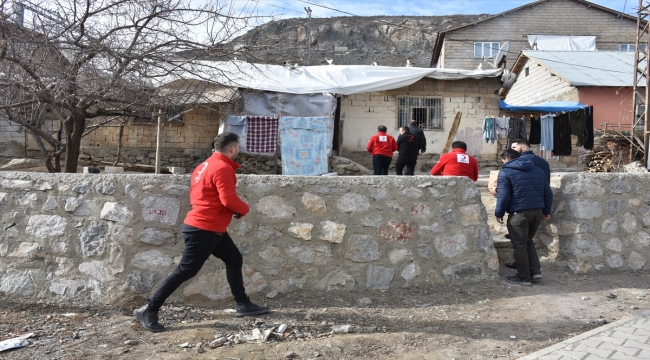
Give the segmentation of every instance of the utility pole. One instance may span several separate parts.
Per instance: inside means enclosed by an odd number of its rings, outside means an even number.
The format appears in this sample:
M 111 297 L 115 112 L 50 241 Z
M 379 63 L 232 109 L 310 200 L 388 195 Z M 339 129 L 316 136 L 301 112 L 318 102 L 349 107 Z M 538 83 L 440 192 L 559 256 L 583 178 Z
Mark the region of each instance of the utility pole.
M 644 153 L 643 166 L 650 170 L 649 155 L 650 136 L 648 122 L 648 104 L 650 104 L 649 92 L 647 87 L 650 83 L 650 65 L 648 61 L 648 50 L 650 47 L 650 43 L 648 35 L 650 14 L 650 0 L 639 0 L 637 19 L 637 30 L 635 46 L 634 78 L 633 89 L 633 113 L 630 134 L 631 149 L 630 154 L 630 161 L 634 160 L 634 150 L 635 144 L 642 146 Z M 634 135 L 634 128 L 639 125 L 642 120 L 643 124 L 643 141 Z M 643 106 L 643 112 L 636 118 L 638 106 Z
M 306 40 L 307 42 L 306 47 L 307 51 L 305 64 L 309 67 L 311 60 L 310 48 L 312 40 L 311 37 L 311 17 L 312 11 L 310 7 L 306 7 L 304 8 L 308 16 L 308 20 L 306 30 L 307 28 Z

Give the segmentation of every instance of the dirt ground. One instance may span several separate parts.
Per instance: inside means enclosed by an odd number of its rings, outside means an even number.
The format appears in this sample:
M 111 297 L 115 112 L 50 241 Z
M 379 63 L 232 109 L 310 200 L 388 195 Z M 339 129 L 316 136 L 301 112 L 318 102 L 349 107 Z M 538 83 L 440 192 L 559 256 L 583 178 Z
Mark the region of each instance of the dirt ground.
M 465 285 L 406 288 L 402 290 L 281 294 L 272 299 L 262 299 L 260 295 L 253 296 L 254 301 L 269 303 L 273 312 L 256 318 L 234 318 L 231 301 L 211 303 L 207 308 L 177 302 L 161 308 L 161 321 L 169 331 L 156 334 L 145 331 L 131 316 L 133 309 L 145 302 L 96 307 L 81 304 L 57 305 L 6 302 L 0 297 L 0 340 L 32 332 L 29 346 L 0 353 L 2 359 L 281 359 L 287 358 L 306 359 L 484 359 L 493 358 L 514 359 L 600 326 L 598 320 L 611 322 L 650 308 L 650 273 L 638 273 L 577 275 L 565 269 L 545 266 L 543 270 L 544 279 L 530 287 L 509 284 L 498 278 Z M 273 328 L 275 332 L 265 341 L 244 341 L 257 329 L 262 331 Z M 230 338 L 224 345 L 213 348 L 217 338 Z M 278 325 L 287 324 L 284 334 L 277 334 Z M 358 305 L 361 298 L 370 298 L 371 304 Z M 501 275 L 511 274 L 512 270 L 502 269 Z M 332 327 L 341 331 L 350 333 L 332 333 Z

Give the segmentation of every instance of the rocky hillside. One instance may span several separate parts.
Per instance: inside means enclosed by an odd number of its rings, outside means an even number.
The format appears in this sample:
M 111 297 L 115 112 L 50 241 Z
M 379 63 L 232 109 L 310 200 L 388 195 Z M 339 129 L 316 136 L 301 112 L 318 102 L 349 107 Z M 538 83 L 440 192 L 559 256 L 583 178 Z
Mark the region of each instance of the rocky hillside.
M 413 66 L 429 68 L 434 42 L 439 31 L 474 22 L 488 16 L 489 15 L 407 16 L 341 17 L 312 19 L 311 65 L 327 65 L 326 59 L 333 59 L 334 64 L 353 64 L 357 65 L 377 63 L 386 66 L 405 66 L 408 58 Z M 236 50 L 236 56 L 259 63 L 283 64 L 285 62 L 305 64 L 307 31 L 305 17 L 268 22 L 231 41 L 229 48 Z

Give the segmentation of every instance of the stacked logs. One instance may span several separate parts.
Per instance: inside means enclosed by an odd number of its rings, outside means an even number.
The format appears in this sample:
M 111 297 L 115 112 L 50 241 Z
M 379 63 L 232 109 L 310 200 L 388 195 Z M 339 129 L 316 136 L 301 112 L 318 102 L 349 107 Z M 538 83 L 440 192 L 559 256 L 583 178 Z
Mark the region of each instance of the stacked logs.
M 635 161 L 643 159 L 643 151 L 641 146 L 637 143 L 631 145 L 628 131 L 606 130 L 608 131 L 597 130 L 595 136 L 594 147 L 585 153 L 583 163 L 589 172 L 623 172 L 623 166 L 630 163 L 630 151 L 633 151 Z

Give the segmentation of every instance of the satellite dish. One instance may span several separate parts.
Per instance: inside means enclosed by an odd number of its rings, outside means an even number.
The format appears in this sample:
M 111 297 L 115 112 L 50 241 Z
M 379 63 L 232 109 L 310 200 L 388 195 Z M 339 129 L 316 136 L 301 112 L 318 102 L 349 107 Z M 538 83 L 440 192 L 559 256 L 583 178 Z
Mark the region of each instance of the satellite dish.
M 506 63 L 506 55 L 508 54 L 509 50 L 509 45 L 510 47 L 509 41 L 507 41 L 503 44 L 502 44 L 494 59 L 494 63 L 487 62 L 495 68 L 505 67 Z
M 374 66 L 377 66 L 377 62 L 374 62 L 370 65 Z
M 406 67 L 412 67 L 412 64 L 411 66 L 410 61 L 411 60 L 407 59 Z
M 332 65 L 333 61 L 333 59 L 326 59 L 327 63 L 330 65 Z

